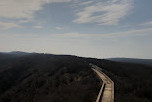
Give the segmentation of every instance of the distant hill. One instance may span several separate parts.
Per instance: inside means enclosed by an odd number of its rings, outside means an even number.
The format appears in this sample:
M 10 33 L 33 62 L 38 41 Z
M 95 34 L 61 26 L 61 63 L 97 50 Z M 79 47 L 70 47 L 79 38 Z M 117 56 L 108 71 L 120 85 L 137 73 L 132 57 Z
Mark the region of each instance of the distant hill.
M 109 58 L 108 60 L 120 62 L 124 62 L 133 63 L 143 64 L 152 66 L 152 59 L 142 59 L 128 58 Z
M 31 53 L 16 51 L 12 51 L 14 52 L 0 52 L 0 65 L 3 65 L 14 62 L 15 61 L 19 58 L 22 57 L 34 54 L 35 53 Z
M 24 56 L 34 54 L 34 53 L 23 52 L 19 51 L 13 51 L 11 52 L 0 52 L 0 54 L 5 54 L 6 55 L 7 54 L 11 56 L 17 56 L 15 57 L 20 56 Z
M 28 55 L 33 53 L 24 52 L 18 51 L 13 51 L 7 54 L 10 54 L 18 56 L 23 56 Z

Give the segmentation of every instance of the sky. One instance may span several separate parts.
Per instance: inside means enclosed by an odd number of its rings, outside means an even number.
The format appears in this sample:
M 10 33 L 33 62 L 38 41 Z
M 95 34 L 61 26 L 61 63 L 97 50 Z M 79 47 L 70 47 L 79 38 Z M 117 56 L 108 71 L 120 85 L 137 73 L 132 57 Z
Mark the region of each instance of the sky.
M 152 5 L 152 0 L 0 0 L 0 52 L 20 51 L 31 52 L 35 52 L 57 54 L 67 54 L 87 57 L 102 58 L 120 57 L 137 58 L 141 58 L 152 59 Z

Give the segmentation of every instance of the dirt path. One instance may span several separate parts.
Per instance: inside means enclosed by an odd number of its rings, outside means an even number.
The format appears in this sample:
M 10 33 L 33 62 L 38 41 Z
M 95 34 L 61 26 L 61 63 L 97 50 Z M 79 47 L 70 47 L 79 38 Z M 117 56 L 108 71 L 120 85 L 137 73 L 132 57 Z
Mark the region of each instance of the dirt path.
M 100 102 L 100 98 L 101 98 L 101 102 L 114 102 L 114 82 L 105 74 L 99 69 L 100 68 L 94 65 L 92 65 L 92 69 L 100 78 L 103 82 L 103 84 L 97 98 L 96 102 Z

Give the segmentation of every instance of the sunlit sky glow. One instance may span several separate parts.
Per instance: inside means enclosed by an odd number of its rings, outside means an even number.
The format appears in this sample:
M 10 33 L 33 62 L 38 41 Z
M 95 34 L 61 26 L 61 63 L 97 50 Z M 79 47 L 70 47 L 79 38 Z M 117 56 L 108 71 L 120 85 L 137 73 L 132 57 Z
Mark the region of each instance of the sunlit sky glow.
M 152 0 L 0 0 L 0 52 L 18 51 L 37 52 L 57 54 L 69 54 L 88 57 L 104 58 L 115 57 L 120 57 L 143 58 L 152 58 L 152 11 Z

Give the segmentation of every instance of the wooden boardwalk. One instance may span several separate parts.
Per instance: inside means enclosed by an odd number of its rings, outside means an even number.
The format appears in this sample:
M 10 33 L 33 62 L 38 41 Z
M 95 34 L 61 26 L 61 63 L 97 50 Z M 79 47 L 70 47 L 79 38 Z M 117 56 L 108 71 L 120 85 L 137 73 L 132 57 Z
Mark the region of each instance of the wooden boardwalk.
M 100 70 L 102 69 L 94 65 L 92 65 L 92 69 L 99 77 L 103 82 L 102 86 L 101 87 L 100 91 L 96 100 L 96 102 L 114 102 L 114 82 L 105 74 Z

